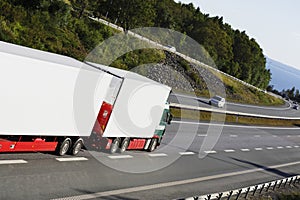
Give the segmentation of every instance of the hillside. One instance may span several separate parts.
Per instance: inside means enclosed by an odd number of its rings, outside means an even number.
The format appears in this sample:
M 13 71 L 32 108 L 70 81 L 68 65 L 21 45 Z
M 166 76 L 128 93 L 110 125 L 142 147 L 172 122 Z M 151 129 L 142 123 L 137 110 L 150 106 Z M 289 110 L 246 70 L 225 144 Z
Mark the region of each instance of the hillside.
M 223 22 L 223 17 L 211 17 L 201 12 L 200 8 L 196 8 L 191 4 L 185 4 L 177 3 L 172 0 L 153 0 L 149 1 L 137 0 L 122 0 L 116 1 L 100 0 L 95 3 L 92 1 L 86 1 L 86 7 L 96 16 L 104 17 L 114 23 L 117 23 L 126 29 L 142 27 L 161 27 L 176 30 L 191 37 L 204 47 L 210 55 L 219 69 L 227 73 L 258 87 L 264 89 L 268 86 L 271 76 L 270 72 L 265 67 L 266 61 L 261 48 L 255 39 L 251 38 L 243 31 L 236 30 L 232 29 L 230 25 Z
M 57 0 L 50 1 L 42 0 L 35 0 L 31 1 L 21 0 L 0 0 L 0 40 L 17 44 L 60 54 L 67 55 L 82 60 L 86 57 L 87 53 L 93 49 L 97 44 L 110 36 L 114 34 L 114 30 L 90 20 L 85 17 L 74 17 L 78 14 L 73 11 L 71 7 L 63 1 Z
M 300 89 L 300 81 L 299 83 L 300 77 L 300 70 L 295 68 L 279 62 L 270 58 L 267 58 L 267 69 L 271 69 L 270 70 L 272 74 L 272 78 L 270 84 L 271 85 L 273 85 L 276 90 L 280 91 L 289 89 L 293 87 Z M 289 77 L 288 79 L 286 78 Z
M 18 0 L 2 0 L 0 3 L 0 40 L 17 44 L 73 57 L 80 60 L 84 60 L 88 53 L 98 44 L 116 33 L 116 31 L 106 26 L 102 25 L 87 18 L 86 11 L 92 12 L 96 15 L 100 15 L 100 11 L 111 8 L 105 8 L 105 1 L 97 1 L 96 3 L 87 1 L 36 0 L 32 1 Z M 239 77 L 246 76 L 249 82 L 256 80 L 254 84 L 264 88 L 268 81 L 269 73 L 261 67 L 264 66 L 264 57 L 261 57 L 261 50 L 253 39 L 249 39 L 247 35 L 243 32 L 236 30 L 229 29 L 230 25 L 221 23 L 222 19 L 212 18 L 202 15 L 199 9 L 195 9 L 190 5 L 185 5 L 177 4 L 171 0 L 161 1 L 149 1 L 150 3 L 146 5 L 142 4 L 143 1 L 135 0 L 136 4 L 144 7 L 133 7 L 136 9 L 144 9 L 149 7 L 148 11 L 150 16 L 147 16 L 148 21 L 140 15 L 136 16 L 141 12 L 134 12 L 130 9 L 128 9 L 130 15 L 123 15 L 122 25 L 128 28 L 137 26 L 148 25 L 159 25 L 163 27 L 185 30 L 187 34 L 200 29 L 186 27 L 189 22 L 194 26 L 207 25 L 207 32 L 211 27 L 226 28 L 223 33 L 228 36 L 231 32 L 232 42 L 234 38 L 240 41 L 236 46 L 242 45 L 244 50 L 250 51 L 246 54 L 241 54 L 240 58 L 243 62 L 234 61 L 234 53 L 229 54 L 233 56 L 230 62 L 236 62 L 234 65 L 226 64 L 220 66 L 230 69 L 235 66 L 240 73 Z M 201 95 L 208 96 L 207 87 L 203 81 L 203 77 L 199 74 L 195 72 L 194 66 L 190 64 L 178 57 L 161 50 L 151 49 L 146 49 L 130 52 L 122 56 L 113 63 L 112 66 L 125 69 L 131 69 L 142 64 L 153 63 L 158 63 L 161 65 L 169 65 L 180 72 L 190 83 L 194 91 Z M 279 100 L 239 84 L 225 77 L 217 77 L 212 73 L 203 69 L 201 73 L 210 77 L 218 82 L 224 81 L 226 89 L 226 94 L 231 100 L 245 103 L 273 105 L 282 103 Z M 210 42 L 214 41 L 223 40 L 218 36 L 207 38 L 204 42 L 212 52 L 216 59 L 216 63 L 220 63 L 222 59 L 218 61 L 222 54 L 217 53 Z M 158 16 L 155 19 L 150 17 L 153 12 L 157 14 L 167 13 L 172 19 L 166 18 L 166 24 L 159 20 L 165 19 Z M 179 8 L 182 9 L 184 23 L 175 15 Z M 251 64 L 247 65 L 247 62 L 253 62 L 257 67 L 253 68 Z M 185 88 L 177 88 L 181 91 L 185 91 Z M 262 75 L 255 71 L 263 71 Z M 234 50 L 228 47 L 230 52 Z M 173 25 L 169 24 L 171 19 Z M 166 26 L 167 22 L 171 27 Z M 224 63 L 229 62 L 223 59 Z M 107 18 L 111 15 L 107 13 Z M 235 55 L 236 60 L 239 56 Z M 244 68 L 239 68 L 244 65 Z

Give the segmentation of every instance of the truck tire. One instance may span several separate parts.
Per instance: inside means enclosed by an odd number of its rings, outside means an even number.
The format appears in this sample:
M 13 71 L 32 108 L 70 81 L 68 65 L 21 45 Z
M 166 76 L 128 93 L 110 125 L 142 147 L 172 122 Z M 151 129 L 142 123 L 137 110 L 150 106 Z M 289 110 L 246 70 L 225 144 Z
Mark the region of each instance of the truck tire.
M 129 144 L 130 140 L 129 138 L 126 138 L 122 141 L 120 149 L 120 153 L 121 153 L 125 152 Z
M 57 148 L 57 154 L 61 156 L 65 155 L 69 150 L 69 149 L 71 145 L 71 140 L 70 138 L 66 138 L 63 142 L 59 143 L 58 147 Z
M 156 149 L 158 140 L 155 138 L 153 139 L 152 140 L 148 149 L 149 152 L 152 152 Z
M 77 155 L 81 150 L 83 146 L 83 141 L 80 137 L 79 140 L 78 138 L 76 142 L 75 142 L 70 150 L 70 154 L 73 155 Z
M 112 143 L 111 145 L 110 152 L 111 154 L 112 152 L 112 154 L 117 152 L 119 148 L 120 144 L 120 138 L 115 138 Z

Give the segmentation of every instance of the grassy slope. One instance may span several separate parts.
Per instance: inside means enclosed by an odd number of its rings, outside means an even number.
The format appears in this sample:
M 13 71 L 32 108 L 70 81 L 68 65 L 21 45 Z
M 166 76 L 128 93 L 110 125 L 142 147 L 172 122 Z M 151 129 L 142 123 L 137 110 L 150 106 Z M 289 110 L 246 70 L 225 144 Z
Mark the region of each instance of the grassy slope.
M 271 119 L 241 116 L 232 115 L 226 114 L 228 115 L 214 113 L 214 120 L 212 120 L 212 121 L 219 122 L 223 122 L 225 118 L 225 123 L 235 123 L 247 125 L 255 125 L 274 126 L 300 126 L 300 120 L 287 120 Z M 211 121 L 211 112 L 201 111 L 195 111 L 193 110 L 183 111 L 179 109 L 175 108 L 171 108 L 171 112 L 172 114 L 175 118 L 179 118 L 203 121 Z
M 1 3 L 4 12 L 0 14 L 1 23 L 0 26 L 0 40 L 47 51 L 70 56 L 80 60 L 84 59 L 88 52 L 100 42 L 113 35 L 116 31 L 99 23 L 89 20 L 87 17 L 77 18 L 77 14 L 67 7 L 67 13 L 63 13 L 59 10 L 51 14 L 44 10 L 42 11 L 37 10 L 33 11 L 28 10 L 19 5 L 10 4 L 7 0 Z M 278 105 L 283 103 L 282 101 L 273 97 L 249 88 L 224 76 L 221 76 L 226 88 L 226 96 L 228 100 L 236 102 L 252 104 L 267 105 Z M 125 69 L 129 69 L 141 64 L 161 62 L 166 59 L 165 52 L 153 49 L 149 50 L 143 50 L 131 52 L 123 56 L 111 65 Z M 186 63 L 179 61 L 183 59 L 173 56 L 172 59 L 178 59 L 178 62 L 181 63 L 183 69 L 188 70 Z M 208 90 L 198 90 L 197 93 L 203 96 L 208 96 Z M 191 79 L 195 78 L 195 74 L 190 73 Z M 203 84 L 203 81 L 197 81 Z
M 269 105 L 267 106 L 276 105 L 283 105 L 284 101 L 281 99 L 279 99 L 263 92 L 258 91 L 253 88 L 250 88 L 223 75 L 222 74 L 222 79 L 226 87 L 226 93 L 227 99 L 233 102 L 240 102 L 249 104 L 262 105 Z

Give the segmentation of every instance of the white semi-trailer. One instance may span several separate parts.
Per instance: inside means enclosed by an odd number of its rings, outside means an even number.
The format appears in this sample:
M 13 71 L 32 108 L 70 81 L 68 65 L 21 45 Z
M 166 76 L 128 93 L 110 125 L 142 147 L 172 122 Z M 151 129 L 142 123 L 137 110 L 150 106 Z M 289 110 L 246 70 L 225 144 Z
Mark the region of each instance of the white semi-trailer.
M 0 42 L 0 152 L 41 151 L 56 151 L 60 156 L 68 153 L 76 155 L 84 145 L 88 148 L 101 149 L 108 149 L 113 153 L 119 150 L 123 152 L 127 149 L 137 149 L 153 151 L 160 143 L 165 131 L 166 125 L 171 119 L 167 102 L 171 88 L 134 73 L 93 63 L 84 63 L 68 57 L 3 42 Z

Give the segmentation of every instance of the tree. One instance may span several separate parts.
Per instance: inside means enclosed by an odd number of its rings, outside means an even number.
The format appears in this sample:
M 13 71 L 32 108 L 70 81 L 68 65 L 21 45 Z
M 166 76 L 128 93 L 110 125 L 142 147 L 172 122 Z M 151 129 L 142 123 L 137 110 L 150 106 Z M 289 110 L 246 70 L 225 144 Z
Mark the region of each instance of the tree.
M 71 4 L 73 8 L 73 9 L 78 11 L 78 18 L 81 18 L 83 15 L 85 11 L 89 4 L 89 1 L 87 0 L 71 0 Z

